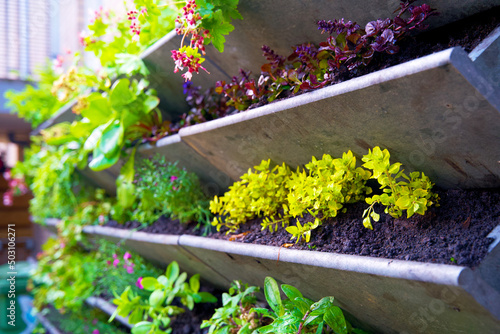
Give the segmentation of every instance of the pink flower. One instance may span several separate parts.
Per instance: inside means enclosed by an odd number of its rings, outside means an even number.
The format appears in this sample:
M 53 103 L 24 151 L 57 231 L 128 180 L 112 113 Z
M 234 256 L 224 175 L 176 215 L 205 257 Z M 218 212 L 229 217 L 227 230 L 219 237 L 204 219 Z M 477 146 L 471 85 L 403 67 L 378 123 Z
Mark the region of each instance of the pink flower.
M 96 319 L 93 319 L 92 324 L 95 325 L 98 323 L 98 319 L 94 318 Z
M 176 176 L 171 176 L 170 178 L 170 182 L 173 182 L 179 178 Z
M 130 253 L 128 252 L 126 252 L 123 257 L 124 260 L 128 260 L 132 257 Z
M 117 254 L 115 254 L 117 253 L 113 254 L 113 259 L 117 259 Z
M 92 334 L 100 334 L 99 330 L 97 329 L 96 329 L 92 331 Z
M 60 247 L 61 249 L 65 248 L 65 243 L 63 242 L 60 243 Z
M 120 260 L 119 259 L 115 259 L 113 262 L 113 266 L 116 267 L 117 267 L 120 262 Z
M 142 279 L 144 278 L 140 277 L 137 279 L 136 285 L 139 289 L 143 289 L 142 283 Z
M 106 262 L 108 266 L 111 265 L 111 261 L 109 260 Z
M 123 265 L 123 267 L 126 269 L 127 273 L 132 274 L 134 271 L 134 269 L 133 269 L 135 265 L 134 263 L 128 263 Z

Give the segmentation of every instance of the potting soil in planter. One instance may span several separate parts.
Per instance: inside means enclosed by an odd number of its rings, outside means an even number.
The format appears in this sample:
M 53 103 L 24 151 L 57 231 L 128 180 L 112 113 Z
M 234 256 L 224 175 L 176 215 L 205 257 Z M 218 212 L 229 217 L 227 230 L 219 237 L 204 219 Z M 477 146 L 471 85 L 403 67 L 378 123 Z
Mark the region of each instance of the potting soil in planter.
M 275 233 L 260 230 L 262 219 L 255 219 L 243 224 L 237 234 L 227 235 L 225 229 L 207 236 L 218 239 L 230 239 L 239 242 L 289 247 L 297 249 L 407 260 L 436 263 L 453 264 L 471 267 L 477 266 L 488 252 L 488 247 L 493 240 L 486 237 L 500 222 L 500 190 L 481 191 L 451 190 L 436 190 L 440 197 L 440 207 L 431 207 L 424 216 L 416 214 L 409 219 L 403 217 L 396 219 L 384 213 L 382 207 L 376 205 L 375 210 L 381 214 L 380 221 L 373 224 L 374 230 L 366 229 L 362 223 L 362 213 L 369 206 L 363 202 L 347 206 L 347 212 L 334 218 L 326 219 L 320 227 L 313 231 L 310 243 L 293 244 L 290 240 L 290 234 L 281 228 Z M 106 226 L 118 228 L 133 229 L 151 233 L 180 235 L 184 234 L 201 235 L 201 231 L 195 229 L 196 224 L 183 224 L 163 217 L 148 227 L 141 228 L 142 224 L 138 222 L 128 222 L 122 225 L 114 221 L 108 222 Z M 306 215 L 300 221 L 312 221 L 312 216 Z

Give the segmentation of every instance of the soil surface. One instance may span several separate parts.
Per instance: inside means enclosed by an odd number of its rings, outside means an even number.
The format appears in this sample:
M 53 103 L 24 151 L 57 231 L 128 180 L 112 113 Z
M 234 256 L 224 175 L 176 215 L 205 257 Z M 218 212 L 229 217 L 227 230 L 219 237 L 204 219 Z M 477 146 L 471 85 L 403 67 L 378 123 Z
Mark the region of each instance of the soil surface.
M 408 219 L 404 217 L 397 219 L 383 213 L 383 207 L 375 207 L 376 212 L 381 213 L 380 222 L 373 223 L 374 231 L 364 228 L 362 222 L 362 214 L 368 205 L 363 202 L 346 206 L 347 212 L 334 218 L 326 219 L 322 225 L 312 233 L 311 242 L 294 244 L 288 232 L 281 228 L 275 233 L 261 230 L 261 218 L 252 220 L 241 227 L 237 234 L 226 235 L 225 231 L 210 233 L 208 237 L 239 242 L 288 247 L 295 249 L 377 257 L 435 263 L 452 264 L 471 267 L 477 266 L 488 252 L 488 247 L 494 239 L 485 237 L 500 223 L 500 189 L 495 190 L 446 190 L 436 190 L 440 197 L 440 207 L 431 207 L 424 216 L 416 215 Z M 189 234 L 200 235 L 200 231 L 194 230 L 195 224 L 184 225 L 164 217 L 141 231 L 164 234 Z M 124 228 L 136 228 L 142 225 L 134 221 L 121 225 L 111 220 L 106 226 Z M 312 217 L 306 214 L 300 221 L 311 221 Z

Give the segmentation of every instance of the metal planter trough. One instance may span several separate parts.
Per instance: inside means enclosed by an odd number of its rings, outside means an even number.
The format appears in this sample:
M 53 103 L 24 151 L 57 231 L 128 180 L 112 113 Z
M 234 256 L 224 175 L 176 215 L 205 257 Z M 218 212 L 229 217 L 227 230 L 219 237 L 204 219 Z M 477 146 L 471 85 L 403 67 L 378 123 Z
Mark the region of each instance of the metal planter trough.
M 201 261 L 179 245 L 179 236 L 173 235 L 164 235 L 147 233 L 129 230 L 124 230 L 107 227 L 97 226 L 85 226 L 83 232 L 92 237 L 97 238 L 103 238 L 114 243 L 123 242 L 124 247 L 140 255 L 154 264 L 165 267 L 173 261 L 177 261 L 183 270 L 190 274 L 199 273 L 202 278 L 211 282 L 215 285 L 221 287 L 225 286 L 227 283 L 226 279 L 209 267 L 205 266 Z
M 115 311 L 116 310 L 116 306 L 101 298 L 97 297 L 90 297 L 86 299 L 86 303 L 90 306 L 99 309 L 105 313 L 111 316 Z M 132 328 L 132 324 L 131 326 L 128 321 L 128 317 L 123 317 L 119 315 L 118 315 L 113 319 L 121 324 L 129 328 Z
M 39 313 L 37 315 L 37 320 L 39 321 L 49 334 L 59 334 L 61 333 L 46 317 Z
M 232 280 L 239 279 L 254 285 L 262 286 L 265 276 L 272 276 L 280 282 L 294 285 L 310 298 L 318 299 L 327 295 L 334 295 L 338 305 L 344 309 L 355 325 L 375 333 L 441 333 L 445 332 L 482 333 L 498 333 L 500 326 L 500 289 L 493 287 L 494 281 L 498 285 L 500 259 L 499 234 L 494 232 L 488 236 L 497 239 L 490 252 L 477 269 L 473 270 L 467 267 L 386 259 L 298 250 L 226 241 L 186 235 L 178 236 L 160 235 L 101 227 L 87 227 L 83 230 L 94 237 L 102 237 L 115 242 L 123 240 L 125 247 L 158 264 L 165 266 L 172 260 L 178 261 L 182 269 L 190 274 L 199 273 L 203 279 L 219 287 L 228 288 Z
M 220 53 L 211 46 L 207 48 L 206 62 L 202 65 L 209 71 L 210 75 L 202 71 L 192 77 L 193 84 L 205 88 L 212 87 L 217 80 L 227 80 L 238 73 L 240 69 L 249 70 L 256 74 L 260 73 L 260 67 L 265 60 L 261 50 L 262 45 L 268 45 L 279 54 L 288 55 L 292 46 L 306 42 L 320 43 L 324 38 L 317 29 L 316 22 L 320 20 L 339 19 L 343 18 L 357 22 L 362 25 L 374 20 L 393 17 L 393 13 L 399 6 L 399 0 L 377 0 L 369 2 L 342 0 L 337 1 L 319 0 L 306 2 L 298 0 L 281 0 L 275 1 L 254 0 L 239 2 L 238 9 L 244 20 L 233 20 L 234 29 L 226 38 L 224 53 Z M 157 90 L 161 100 L 161 107 L 171 115 L 180 115 L 187 110 L 182 88 L 183 80 L 179 73 L 173 73 L 175 65 L 171 57 L 171 51 L 180 48 L 182 37 L 177 35 L 172 31 L 144 52 L 141 56 L 151 72 L 151 84 Z M 500 4 L 499 0 L 454 1 L 449 0 L 418 1 L 417 4 L 426 3 L 439 11 L 440 15 L 432 18 L 428 23 L 432 29 L 490 9 Z
M 367 153 L 368 148 L 379 146 L 390 149 L 392 160 L 401 162 L 407 170 L 419 170 L 424 172 L 438 185 L 445 188 L 491 188 L 500 186 L 500 86 L 484 75 L 484 67 L 476 66 L 461 48 L 452 48 L 443 51 L 331 86 L 220 119 L 182 129 L 179 134 L 182 140 L 231 178 L 236 179 L 264 159 L 269 159 L 278 164 L 284 162 L 293 168 L 307 163 L 312 156 L 321 157 L 325 152 L 337 156 L 350 149 L 359 157 Z

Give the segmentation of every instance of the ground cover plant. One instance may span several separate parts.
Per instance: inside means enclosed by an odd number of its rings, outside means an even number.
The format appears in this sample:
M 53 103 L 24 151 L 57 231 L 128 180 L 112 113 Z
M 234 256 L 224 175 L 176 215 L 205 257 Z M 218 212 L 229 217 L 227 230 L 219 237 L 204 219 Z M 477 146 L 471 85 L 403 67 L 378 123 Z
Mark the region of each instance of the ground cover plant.
M 325 297 L 316 302 L 303 296 L 297 288 L 287 284 L 281 284 L 281 290 L 287 298 L 282 299 L 279 285 L 273 277 L 266 277 L 264 281 L 264 292 L 268 307 L 261 307 L 255 295 L 261 288 L 244 284 L 239 281 L 233 282 L 229 292 L 223 294 L 223 306 L 215 310 L 214 315 L 202 324 L 202 328 L 209 327 L 209 334 L 248 334 L 271 333 L 275 334 L 290 333 L 312 333 L 316 334 L 327 333 L 345 334 L 352 333 L 367 333 L 361 330 L 353 328 L 345 318 L 341 309 L 333 303 L 335 297 Z
M 178 167 L 176 163 L 169 163 L 164 156 L 157 155 L 151 159 L 143 159 L 137 168 L 134 182 L 135 186 L 135 194 L 139 202 L 137 208 L 133 213 L 131 219 L 146 223 L 151 223 L 157 220 L 161 215 L 168 215 L 182 223 L 195 222 L 206 226 L 210 226 L 210 222 L 211 214 L 208 207 L 209 203 L 207 196 L 202 192 L 202 188 L 198 177 L 193 173 L 188 172 L 184 169 Z
M 254 310 L 257 304 L 257 300 L 256 293 L 260 291 L 260 287 L 250 286 L 239 281 L 234 281 L 227 293 L 222 293 L 222 307 L 216 309 L 212 317 L 202 323 L 201 328 L 209 328 L 208 334 L 228 334 L 232 333 L 243 334 L 250 334 L 257 328 L 262 327 L 262 318 Z
M 111 319 L 118 315 L 128 318 L 129 323 L 135 325 L 132 329 L 132 334 L 161 333 L 171 333 L 172 329 L 170 325 L 173 317 L 186 311 L 184 307 L 190 310 L 194 308 L 195 303 L 214 303 L 218 301 L 213 295 L 207 292 L 200 291 L 200 277 L 198 274 L 188 278 L 187 273 L 181 273 L 178 264 L 174 260 L 167 268 L 165 274 L 157 277 L 144 277 L 138 283 L 140 287 L 147 291 L 152 291 L 145 299 L 132 292 L 130 286 L 125 289 L 120 296 L 117 295 L 113 302 L 117 308 Z M 177 306 L 173 303 L 177 301 Z
M 268 229 L 272 232 L 276 232 L 280 225 L 288 231 L 297 242 L 303 238 L 306 242 L 310 241 L 312 231 L 320 226 L 324 219 L 334 217 L 340 212 L 346 212 L 345 205 L 365 200 L 370 205 L 363 214 L 365 228 L 373 229 L 371 219 L 378 222 L 380 215 L 374 211 L 374 203 L 380 203 L 385 207 L 384 211 L 397 219 L 406 211 L 408 219 L 416 213 L 423 215 L 429 207 L 437 202 L 438 196 L 430 191 L 433 185 L 425 174 L 415 171 L 408 176 L 400 169 L 401 163 L 390 164 L 390 155 L 388 150 L 376 147 L 361 159 L 365 162 L 361 167 L 357 167 L 356 158 L 350 150 L 340 158 L 334 159 L 326 153 L 320 161 L 315 158 L 303 169 L 297 168 L 297 172 L 292 172 L 284 165 L 270 169 L 270 161 L 263 161 L 260 165 L 255 167 L 255 173 L 251 169 L 221 197 L 215 196 L 209 207 L 216 216 L 212 223 L 219 231 L 223 226 L 228 229 L 228 233 L 237 231 L 240 225 L 256 217 L 265 217 L 262 224 L 262 229 Z M 383 192 L 381 195 L 376 194 L 370 197 L 372 190 L 366 183 L 369 178 L 377 179 Z M 298 218 L 307 213 L 313 216 L 314 221 L 301 224 Z M 296 225 L 290 225 L 290 219 L 296 219 Z

